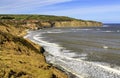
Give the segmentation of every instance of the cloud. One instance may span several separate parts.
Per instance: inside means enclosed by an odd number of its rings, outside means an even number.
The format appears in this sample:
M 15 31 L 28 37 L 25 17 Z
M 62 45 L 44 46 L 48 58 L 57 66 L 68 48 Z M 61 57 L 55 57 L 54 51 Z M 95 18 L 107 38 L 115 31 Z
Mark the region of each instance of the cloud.
M 75 8 L 70 7 L 69 9 L 62 9 L 62 10 L 60 10 L 59 9 L 55 11 L 47 11 L 47 13 L 49 13 L 49 14 L 56 14 L 56 15 L 67 14 L 67 15 L 76 15 L 76 14 L 79 14 L 79 15 L 85 15 L 87 14 L 90 15 L 90 14 L 96 14 L 96 13 L 102 14 L 102 13 L 117 12 L 119 11 L 120 12 L 119 9 L 120 9 L 120 5 L 105 5 L 103 6 L 103 5 L 100 5 L 100 6 L 79 7 L 79 6 Z M 46 13 L 46 12 L 43 12 L 43 13 Z M 41 12 L 42 13 L 42 12 Z
M 25 10 L 34 9 L 37 7 L 39 7 L 39 8 L 44 6 L 56 4 L 58 3 L 62 3 L 71 1 L 73 0 L 1 0 L 0 3 L 0 7 L 1 5 L 0 9 L 0 13 L 9 12 L 7 13 L 17 12 L 21 11 L 20 12 Z

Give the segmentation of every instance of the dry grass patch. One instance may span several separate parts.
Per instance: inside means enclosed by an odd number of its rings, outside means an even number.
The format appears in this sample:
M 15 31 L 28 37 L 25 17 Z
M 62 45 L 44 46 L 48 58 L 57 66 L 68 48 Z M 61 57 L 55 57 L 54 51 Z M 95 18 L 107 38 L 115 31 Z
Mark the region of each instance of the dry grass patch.
M 46 63 L 45 59 L 42 53 L 44 52 L 43 48 L 40 46 L 34 43 L 29 40 L 25 39 L 21 37 L 15 36 L 19 34 L 18 33 L 19 32 L 15 31 L 12 32 L 12 29 L 14 30 L 14 28 L 9 29 L 11 30 L 9 31 L 5 28 L 7 27 L 2 26 L 3 30 L 0 27 L 0 78 L 67 78 L 67 76 L 63 73 L 52 66 Z M 13 32 L 17 32 L 17 33 L 13 34 L 15 33 Z

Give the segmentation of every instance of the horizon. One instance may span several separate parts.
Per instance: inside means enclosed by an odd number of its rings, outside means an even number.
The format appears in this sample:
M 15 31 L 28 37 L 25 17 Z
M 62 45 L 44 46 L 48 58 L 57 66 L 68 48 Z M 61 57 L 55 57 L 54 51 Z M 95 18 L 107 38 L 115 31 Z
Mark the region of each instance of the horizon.
M 16 0 L 18 1 L 14 0 L 1 0 L 0 3 L 0 14 L 28 14 L 28 15 L 30 14 L 35 15 L 33 14 L 42 15 L 49 15 L 62 16 L 66 16 L 79 19 L 88 20 L 92 20 L 101 22 L 106 23 L 120 23 L 120 15 L 119 17 L 120 11 L 120 4 L 119 6 L 120 1 L 118 0 L 113 0 L 115 1 L 109 0 L 104 0 L 106 1 L 100 0 L 102 1 L 94 0 L 56 0 L 58 1 L 54 0 L 40 0 L 42 1 L 36 0 Z

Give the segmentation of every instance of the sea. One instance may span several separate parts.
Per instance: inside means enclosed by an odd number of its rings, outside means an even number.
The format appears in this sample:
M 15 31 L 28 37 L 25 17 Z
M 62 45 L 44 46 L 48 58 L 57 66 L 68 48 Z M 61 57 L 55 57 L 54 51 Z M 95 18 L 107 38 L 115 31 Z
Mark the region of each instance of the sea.
M 50 63 L 54 65 L 56 65 L 67 71 L 71 73 L 76 76 L 73 78 L 120 78 L 120 24 L 105 24 L 101 27 L 92 27 L 74 28 L 50 28 L 42 29 L 34 31 L 29 31 L 25 38 L 28 38 L 34 42 L 41 45 L 45 49 L 46 53 L 45 51 L 46 60 Z

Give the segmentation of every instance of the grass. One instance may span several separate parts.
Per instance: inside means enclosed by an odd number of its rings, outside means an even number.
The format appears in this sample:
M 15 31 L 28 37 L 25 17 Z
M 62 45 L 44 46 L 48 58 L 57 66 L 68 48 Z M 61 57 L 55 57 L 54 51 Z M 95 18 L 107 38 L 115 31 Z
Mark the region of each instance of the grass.
M 69 25 L 69 22 L 74 21 L 82 22 L 87 23 L 87 21 L 79 19 L 72 18 L 64 16 L 60 16 L 42 15 L 7 15 L 3 14 L 1 15 L 0 16 L 0 78 L 68 78 L 67 75 L 62 72 L 54 67 L 46 63 L 44 55 L 42 54 L 44 51 L 42 47 L 34 43 L 27 39 L 24 39 L 23 37 L 26 33 L 26 31 L 24 30 L 31 29 L 36 29 L 36 27 L 43 27 L 43 28 L 48 26 L 53 27 L 56 21 L 61 23 L 62 20 L 64 22 L 69 21 L 68 24 L 64 23 L 66 24 L 64 25 Z M 83 44 L 85 43 L 80 43 Z M 36 21 L 37 19 L 37 23 Z M 92 20 L 91 22 L 93 22 Z M 96 21 L 95 23 L 97 23 Z
M 48 21 L 66 21 L 79 20 L 77 19 L 64 16 L 60 16 L 46 15 L 0 15 L 0 19 L 4 19 L 11 20 L 9 19 L 22 20 L 35 20 Z
M 64 73 L 59 70 L 58 70 L 54 67 L 46 63 L 44 55 L 42 54 L 43 52 L 42 47 L 34 43 L 29 40 L 22 38 L 23 34 L 25 34 L 25 28 L 19 27 L 8 25 L 6 25 L 0 24 L 0 78 L 67 78 L 67 77 Z
M 22 15 L 18 15 L 6 14 L 0 14 L 0 25 L 8 26 L 12 26 L 10 25 L 17 27 L 15 28 L 20 28 L 24 27 L 23 28 L 25 27 L 29 29 L 40 29 L 44 28 L 59 27 L 59 26 L 62 27 L 62 26 L 66 27 L 70 26 L 75 27 L 85 27 L 98 26 L 102 26 L 102 23 L 95 21 L 91 21 L 87 20 L 77 19 L 65 16 L 61 16 L 45 15 L 24 15 L 26 14 Z

